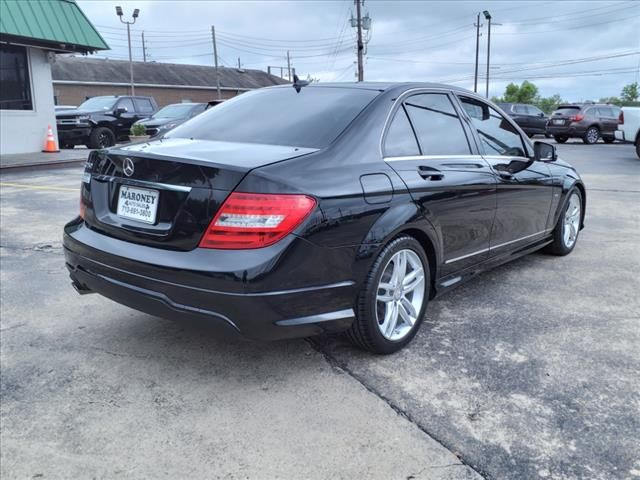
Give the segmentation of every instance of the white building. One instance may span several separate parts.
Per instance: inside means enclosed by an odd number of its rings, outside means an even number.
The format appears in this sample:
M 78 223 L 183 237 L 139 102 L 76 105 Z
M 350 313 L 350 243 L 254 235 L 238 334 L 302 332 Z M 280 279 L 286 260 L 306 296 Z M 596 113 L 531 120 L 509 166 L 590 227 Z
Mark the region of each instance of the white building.
M 88 53 L 109 48 L 105 42 L 74 1 L 70 0 L 54 0 L 31 2 L 0 0 L 0 155 L 18 153 L 38 152 L 43 149 L 48 125 L 53 128 L 54 138 L 57 138 L 54 107 L 54 94 L 51 75 L 51 63 L 55 61 L 55 53 Z

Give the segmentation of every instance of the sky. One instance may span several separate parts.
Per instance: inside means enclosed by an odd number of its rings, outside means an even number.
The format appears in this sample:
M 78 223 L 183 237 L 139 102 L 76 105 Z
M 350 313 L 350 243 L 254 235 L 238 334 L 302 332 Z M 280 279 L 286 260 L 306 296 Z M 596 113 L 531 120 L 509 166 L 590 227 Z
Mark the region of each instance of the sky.
M 489 96 L 501 96 L 507 83 L 528 80 L 536 84 L 544 97 L 558 94 L 566 101 L 594 100 L 619 94 L 624 85 L 640 80 L 640 0 L 611 1 L 442 1 L 366 0 L 362 11 L 371 18 L 371 28 L 368 32 L 364 70 L 365 81 L 433 81 L 447 83 L 473 90 L 475 61 L 477 14 L 485 10 L 491 13 Z M 322 82 L 355 80 L 356 65 L 355 32 L 349 21 L 355 8 L 353 0 L 299 1 L 182 1 L 172 0 L 142 1 L 78 0 L 78 4 L 112 48 L 97 55 L 114 59 L 128 59 L 126 26 L 116 16 L 115 5 L 123 6 L 124 18 L 130 20 L 134 8 L 140 9 L 140 15 L 131 29 L 134 60 L 143 61 L 142 36 L 144 31 L 147 61 L 214 65 L 211 27 L 215 26 L 219 61 L 222 66 L 237 67 L 239 58 L 242 67 L 266 70 L 270 64 L 278 75 L 282 66 L 286 75 L 287 51 L 298 76 L 305 79 L 308 75 Z M 478 92 L 485 93 L 488 31 L 487 20 L 481 15 Z

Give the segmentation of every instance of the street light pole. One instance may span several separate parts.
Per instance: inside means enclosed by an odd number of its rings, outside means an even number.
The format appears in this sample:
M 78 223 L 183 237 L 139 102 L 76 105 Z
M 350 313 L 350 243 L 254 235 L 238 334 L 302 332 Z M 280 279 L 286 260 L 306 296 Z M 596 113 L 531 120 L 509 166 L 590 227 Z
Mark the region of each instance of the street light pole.
M 478 75 L 479 55 L 479 48 L 480 28 L 480 13 L 477 14 L 476 29 L 477 29 L 476 36 L 476 44 L 475 63 L 474 86 L 474 92 L 478 93 L 477 92 Z
M 490 62 L 490 47 L 491 25 L 491 20 L 492 18 L 489 12 L 485 10 L 483 13 L 488 23 L 488 33 L 487 54 L 486 77 L 486 98 L 489 99 L 489 84 Z
M 128 48 L 129 54 L 130 85 L 131 95 L 135 95 L 134 79 L 133 72 L 132 49 L 131 45 L 130 26 L 134 24 L 139 15 L 139 9 L 134 9 L 132 16 L 133 20 L 129 22 L 122 19 L 123 13 L 121 6 L 116 6 L 116 13 L 119 18 L 121 22 L 127 25 Z

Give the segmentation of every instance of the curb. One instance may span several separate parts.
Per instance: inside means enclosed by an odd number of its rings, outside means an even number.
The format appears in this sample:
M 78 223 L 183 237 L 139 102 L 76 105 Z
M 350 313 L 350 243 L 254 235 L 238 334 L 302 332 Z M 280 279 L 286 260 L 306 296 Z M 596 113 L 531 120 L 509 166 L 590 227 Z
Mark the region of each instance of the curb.
M 0 171 L 5 173 L 11 171 L 17 171 L 48 168 L 59 168 L 79 166 L 85 163 L 87 159 L 69 159 L 65 160 L 61 160 L 49 162 L 32 162 L 9 165 L 0 165 Z

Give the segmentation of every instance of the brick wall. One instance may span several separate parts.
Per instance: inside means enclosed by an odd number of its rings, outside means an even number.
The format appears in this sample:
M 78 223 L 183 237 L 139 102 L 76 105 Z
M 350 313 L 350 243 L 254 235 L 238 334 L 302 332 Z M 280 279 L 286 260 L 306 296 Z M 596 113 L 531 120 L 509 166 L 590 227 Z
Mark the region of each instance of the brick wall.
M 129 88 L 124 86 L 80 85 L 58 84 L 54 82 L 53 88 L 57 101 L 57 105 L 79 105 L 88 97 L 107 95 L 129 95 Z M 210 90 L 192 89 L 183 89 L 159 87 L 136 87 L 135 90 L 136 95 L 147 96 L 153 96 L 160 107 L 174 103 L 179 103 L 183 101 L 202 102 L 206 102 L 217 99 L 217 92 L 215 88 Z M 223 100 L 235 96 L 237 92 L 225 90 L 221 90 Z

